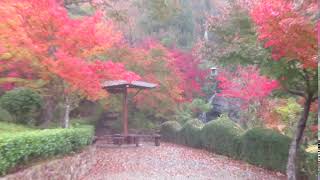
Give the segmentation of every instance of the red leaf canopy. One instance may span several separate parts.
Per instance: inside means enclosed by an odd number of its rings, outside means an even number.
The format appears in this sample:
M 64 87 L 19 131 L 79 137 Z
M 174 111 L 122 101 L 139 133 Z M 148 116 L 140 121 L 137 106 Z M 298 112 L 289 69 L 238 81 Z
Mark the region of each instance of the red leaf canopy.
M 292 1 L 282 0 L 260 0 L 251 10 L 251 15 L 258 28 L 259 38 L 261 41 L 265 42 L 265 47 L 272 47 L 272 55 L 275 60 L 285 57 L 289 60 L 299 60 L 304 68 L 317 68 L 317 29 L 315 24 L 312 19 L 312 16 L 305 15 L 316 12 L 317 6 L 316 1 L 314 1 L 301 7 L 301 10 L 296 10 Z
M 222 96 L 234 98 L 239 98 L 244 101 L 244 105 L 248 105 L 249 103 L 258 102 L 262 100 L 266 97 L 275 89 L 279 87 L 278 82 L 270 79 L 265 76 L 262 76 L 257 68 L 253 66 L 243 67 L 239 66 L 235 72 L 231 72 L 225 71 L 219 72 L 217 79 L 219 81 L 218 88 L 221 89 L 221 93 L 218 95 Z
M 124 66 L 118 63 L 108 62 L 103 62 L 98 60 L 92 61 L 93 56 L 103 52 L 114 45 L 122 41 L 122 35 L 119 31 L 115 30 L 113 23 L 102 18 L 102 14 L 98 12 L 94 16 L 75 19 L 69 17 L 67 10 L 63 7 L 55 0 L 8 0 L 0 2 L 0 19 L 1 23 L 0 32 L 0 42 L 1 52 L 0 56 L 5 59 L 7 64 L 21 62 L 31 67 L 36 74 L 37 72 L 37 78 L 41 78 L 46 80 L 53 75 L 62 79 L 67 83 L 72 91 L 77 91 L 92 99 L 96 99 L 105 96 L 105 92 L 101 89 L 100 85 L 101 81 L 111 79 L 124 79 L 130 81 L 139 79 L 139 76 L 131 72 L 125 70 Z M 8 72 L 11 69 L 5 68 L 0 73 Z M 25 66 L 17 66 L 13 69 L 18 69 L 25 68 Z

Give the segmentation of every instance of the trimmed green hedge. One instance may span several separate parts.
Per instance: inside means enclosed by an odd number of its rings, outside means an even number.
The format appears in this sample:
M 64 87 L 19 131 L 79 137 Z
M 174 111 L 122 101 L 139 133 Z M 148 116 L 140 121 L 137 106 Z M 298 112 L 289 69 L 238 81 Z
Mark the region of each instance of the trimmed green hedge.
M 201 144 L 200 134 L 202 129 L 204 125 L 202 122 L 196 119 L 192 120 L 190 120 L 186 122 L 178 133 L 178 141 L 179 143 L 193 147 L 201 147 L 202 142 Z
M 203 147 L 210 151 L 212 151 L 216 153 L 226 155 L 237 158 L 239 155 L 239 138 L 243 131 L 239 126 L 228 118 L 224 116 L 223 116 L 215 120 L 210 122 L 205 125 L 202 130 L 200 136 Z
M 173 142 L 176 142 L 177 140 L 177 134 L 180 130 L 182 128 L 180 124 L 176 121 L 167 121 L 163 123 L 162 122 L 160 129 L 160 133 L 162 134 L 162 138 L 165 140 Z
M 91 143 L 93 137 L 94 131 L 92 126 L 83 126 L 74 128 L 66 129 L 54 129 L 38 130 L 18 133 L 16 134 L 11 133 L 0 136 L 0 175 L 3 175 L 7 173 L 9 169 L 14 167 L 19 164 L 23 163 L 33 158 L 38 158 L 47 157 L 60 154 L 65 154 L 73 151 L 78 150 L 87 145 Z
M 291 140 L 290 138 L 275 131 L 270 129 L 256 128 L 247 131 L 241 138 L 241 158 L 246 161 L 250 163 L 270 169 L 276 170 L 280 171 L 285 172 L 287 162 L 288 158 L 288 152 Z
M 257 165 L 269 169 L 285 172 L 287 163 L 289 148 L 291 141 L 289 137 L 281 134 L 274 130 L 262 128 L 255 128 L 245 131 L 241 129 L 238 125 L 225 116 L 224 116 L 203 125 L 200 121 L 195 120 L 190 120 L 181 127 L 180 123 L 173 121 L 165 122 L 161 127 L 161 133 L 163 138 L 169 141 L 187 145 L 193 147 L 204 148 L 215 153 L 226 155 L 234 158 L 243 160 L 255 165 Z M 299 165 L 299 170 L 298 174 L 301 179 L 316 179 L 317 173 L 317 152 L 313 153 L 300 151 L 298 159 Z

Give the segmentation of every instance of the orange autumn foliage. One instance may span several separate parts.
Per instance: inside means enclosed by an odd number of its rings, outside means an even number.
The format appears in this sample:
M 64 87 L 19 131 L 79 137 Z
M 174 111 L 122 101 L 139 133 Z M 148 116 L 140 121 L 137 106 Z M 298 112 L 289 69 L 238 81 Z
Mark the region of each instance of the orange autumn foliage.
M 126 72 L 123 65 L 117 64 L 98 62 L 99 60 L 92 62 L 91 58 L 118 43 L 122 41 L 122 34 L 115 29 L 111 21 L 104 20 L 101 13 L 97 12 L 94 16 L 75 19 L 70 18 L 67 11 L 61 4 L 54 0 L 6 0 L 0 2 L 0 19 L 1 23 L 0 30 L 0 45 L 2 49 L 0 57 L 7 64 L 20 62 L 31 67 L 37 78 L 47 81 L 57 77 L 67 83 L 71 91 L 75 91 L 91 99 L 97 99 L 101 97 L 105 97 L 106 93 L 100 86 L 101 81 L 111 79 L 119 79 L 136 80 L 140 77 L 131 72 Z M 99 64 L 105 68 L 103 72 L 97 72 L 97 68 Z M 18 66 L 14 69 L 25 68 L 25 66 Z M 2 74 L 10 69 L 2 69 Z

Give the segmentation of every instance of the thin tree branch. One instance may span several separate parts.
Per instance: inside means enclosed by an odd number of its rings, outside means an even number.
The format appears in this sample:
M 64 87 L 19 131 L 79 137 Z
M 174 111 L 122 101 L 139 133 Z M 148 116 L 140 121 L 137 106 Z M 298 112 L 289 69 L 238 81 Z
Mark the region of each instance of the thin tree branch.
M 303 75 L 306 82 L 308 92 L 310 89 L 310 81 L 308 73 L 305 69 L 303 70 L 304 74 Z
M 295 90 L 290 90 L 288 89 L 287 91 L 292 94 L 299 96 L 305 97 L 305 96 L 304 92 Z
M 302 97 L 306 97 L 305 92 L 303 91 L 296 90 L 290 89 L 284 86 L 282 87 L 288 92 L 294 95 L 301 96 Z
M 91 3 L 91 0 L 64 0 L 64 5 L 76 4 L 83 3 Z

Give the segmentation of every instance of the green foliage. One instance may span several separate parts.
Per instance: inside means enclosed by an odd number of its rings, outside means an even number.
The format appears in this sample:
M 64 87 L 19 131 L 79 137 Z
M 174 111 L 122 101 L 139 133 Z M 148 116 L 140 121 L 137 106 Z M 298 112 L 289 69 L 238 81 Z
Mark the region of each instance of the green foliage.
M 217 64 L 230 67 L 235 67 L 239 65 L 258 64 L 262 61 L 268 61 L 271 57 L 269 52 L 260 45 L 257 41 L 257 37 L 255 31 L 254 26 L 247 12 L 237 6 L 233 6 L 228 18 L 223 21 L 209 26 L 209 30 L 216 35 L 214 39 L 214 43 L 208 43 L 203 50 L 203 54 L 206 59 Z
M 212 105 L 208 103 L 204 100 L 199 98 L 194 98 L 191 103 L 185 103 L 180 105 L 180 108 L 177 109 L 175 116 L 175 120 L 183 124 L 187 122 L 189 120 L 198 117 L 200 113 L 204 112 L 208 112 L 212 109 Z
M 248 129 L 260 127 L 264 127 L 264 123 L 260 117 L 259 116 L 259 108 L 261 108 L 261 107 L 260 103 L 255 102 L 254 104 L 254 102 L 250 104 L 249 103 L 248 108 L 244 109 L 243 110 L 239 112 L 240 118 L 241 116 L 240 124 L 242 128 L 246 130 Z
M 90 117 L 84 117 L 82 118 L 74 118 L 70 119 L 71 124 L 72 126 L 87 125 L 95 125 L 95 121 L 91 120 L 94 118 Z
M 317 180 L 318 170 L 318 164 L 317 160 L 318 154 L 317 152 L 309 153 L 307 152 L 303 153 L 302 157 L 301 157 L 300 169 L 300 173 L 303 176 L 307 177 L 307 179 L 313 180 Z M 317 148 L 319 146 L 315 145 L 313 145 Z
M 316 92 L 317 88 L 317 83 L 318 72 L 311 69 L 301 69 L 302 65 L 297 61 L 288 61 L 283 58 L 277 61 L 272 60 L 270 49 L 265 49 L 257 39 L 256 29 L 253 24 L 248 12 L 236 6 L 232 6 L 229 16 L 221 22 L 215 22 L 210 26 L 210 30 L 217 36 L 214 43 L 208 43 L 202 50 L 203 58 L 220 65 L 231 67 L 235 67 L 239 65 L 256 65 L 261 69 L 261 73 L 269 76 L 274 79 L 278 79 L 283 87 L 286 89 L 303 91 L 303 89 L 308 88 L 307 92 Z M 307 82 L 305 77 L 308 77 L 308 87 L 306 87 Z
M 243 130 L 235 123 L 229 119 L 227 115 L 222 115 L 221 117 L 206 124 L 203 128 L 201 132 L 201 140 L 203 147 L 211 151 L 221 154 L 228 155 L 234 157 L 238 157 L 239 153 L 238 151 L 239 147 L 239 137 L 243 132 Z
M 317 86 L 318 71 L 313 71 L 308 69 L 304 70 L 299 67 L 303 66 L 297 61 L 291 60 L 293 61 L 287 61 L 287 60 L 283 58 L 277 61 L 272 60 L 266 61 L 262 61 L 259 65 L 260 68 L 262 73 L 267 75 L 274 79 L 278 79 L 282 86 L 286 89 L 293 90 L 297 90 L 301 91 L 303 89 L 307 90 L 313 93 L 317 93 L 318 84 Z M 309 86 L 306 86 L 306 79 L 303 77 L 309 77 L 308 84 L 309 82 Z
M 0 121 L 5 121 L 10 122 L 14 121 L 14 120 L 10 113 L 6 110 L 0 107 Z
M 162 44 L 166 47 L 172 47 L 174 44 L 174 39 L 173 39 L 170 37 L 166 37 L 162 38 L 160 42 L 162 43 L 160 44 Z
M 192 147 L 201 147 L 201 143 L 200 134 L 202 129 L 204 125 L 202 122 L 197 119 L 193 119 L 186 122 L 178 133 L 178 142 Z
M 4 122 L 0 122 L 0 137 L 2 134 L 9 133 L 16 133 L 26 131 L 28 131 L 33 130 L 31 129 L 33 128 L 22 125 L 20 125 L 12 123 Z
M 298 161 L 300 171 L 298 174 L 300 179 L 306 179 L 315 180 L 317 179 L 318 171 L 317 154 L 318 156 L 318 146 L 316 143 L 315 145 L 311 145 L 301 153 L 300 154 Z
M 319 75 L 317 80 L 318 86 L 320 83 L 320 78 Z M 318 73 L 320 70 L 320 64 L 318 62 Z M 320 88 L 318 88 L 318 94 L 320 94 Z
M 130 116 L 129 125 L 129 130 L 132 129 L 137 130 L 140 132 L 152 132 L 156 131 L 156 123 L 154 119 L 152 119 L 152 116 L 149 116 L 148 113 L 141 111 L 138 110 L 135 112 L 130 113 L 129 118 Z M 118 118 L 117 120 L 112 120 L 114 121 L 110 122 L 110 129 L 115 132 L 117 133 L 121 133 L 123 126 L 122 128 L 123 122 L 122 124 L 122 119 Z
M 289 146 L 291 142 L 290 138 L 275 131 L 270 129 L 256 128 L 251 129 L 245 132 L 236 124 L 230 120 L 227 116 L 223 115 L 223 116 L 204 125 L 198 120 L 193 119 L 188 121 L 182 127 L 177 121 L 168 121 L 162 124 L 161 129 L 162 137 L 166 140 L 198 148 L 205 148 L 210 151 L 246 161 L 252 164 L 260 166 L 269 169 L 283 172 L 285 171 L 288 157 Z M 317 172 L 317 146 L 307 148 L 306 152 L 300 150 L 298 159 L 300 172 L 299 171 L 299 176 L 309 179 L 315 179 Z
M 178 133 L 182 127 L 181 126 L 178 122 L 174 121 L 167 121 L 162 124 L 161 123 L 160 132 L 161 134 L 163 139 L 168 141 L 175 142 L 177 141 Z
M 289 98 L 287 104 L 284 106 L 278 107 L 275 111 L 281 115 L 283 121 L 287 123 L 292 119 L 297 119 L 298 116 L 302 109 L 301 105 L 297 103 L 295 99 L 293 98 Z
M 169 45 L 175 44 L 183 48 L 191 48 L 193 43 L 195 39 L 195 23 L 194 16 L 192 10 L 191 3 L 188 1 L 184 1 L 177 4 L 173 1 L 155 0 L 142 0 L 139 6 L 142 10 L 140 11 L 144 12 L 140 21 L 140 25 L 147 35 L 155 37 L 161 41 L 165 44 L 171 46 Z
M 68 12 L 70 17 L 73 18 L 80 18 L 84 16 L 90 16 L 94 15 L 94 11 L 93 7 L 85 3 L 82 3 L 78 4 L 72 4 L 67 6 L 68 8 Z
M 113 121 L 110 123 L 110 128 L 113 132 L 118 133 L 119 133 L 123 132 L 122 127 L 123 129 L 122 124 L 123 123 L 122 120 L 118 119 Z
M 68 153 L 74 151 L 78 150 L 87 145 L 91 143 L 94 131 L 92 126 L 82 126 L 82 127 L 67 129 L 55 129 L 37 130 L 18 133 L 14 133 L 4 134 L 0 136 L 0 174 L 4 175 L 12 168 L 19 164 L 24 163 L 31 159 L 36 158 L 44 158 L 55 155 Z
M 190 105 L 190 109 L 194 112 L 208 112 L 212 109 L 212 105 L 208 103 L 205 100 L 198 98 L 195 99 L 194 98 Z
M 96 102 L 96 103 L 85 101 L 81 103 L 80 104 L 76 109 L 74 109 L 71 113 L 71 121 L 69 121 L 73 124 L 80 124 L 95 125 L 102 117 L 103 113 L 105 110 L 101 104 L 102 103 Z
M 133 113 L 132 119 L 130 119 L 129 123 L 129 127 L 137 129 L 146 130 L 155 129 L 156 126 L 153 120 L 149 118 L 152 117 L 147 115 L 149 114 L 141 111 L 137 111 Z
M 241 138 L 241 159 L 243 159 L 250 163 L 264 167 L 270 169 L 285 172 L 288 156 L 289 146 L 291 141 L 290 138 L 275 131 L 270 129 L 256 128 L 247 131 Z
M 292 137 L 294 132 L 292 131 L 294 131 L 293 127 L 296 127 L 297 121 L 300 115 L 300 113 L 302 110 L 302 108 L 300 104 L 298 104 L 294 98 L 289 98 L 286 104 L 287 105 L 281 106 L 276 108 L 276 112 L 281 116 L 281 119 L 286 125 L 285 133 L 290 137 Z
M 246 161 L 252 164 L 260 166 L 269 169 L 283 172 L 285 171 L 288 157 L 289 146 L 291 142 L 290 138 L 275 131 L 270 129 L 258 128 L 254 128 L 244 132 L 237 124 L 233 122 L 225 115 L 204 125 L 198 120 L 193 119 L 188 121 L 182 127 L 177 121 L 168 121 L 162 124 L 161 129 L 161 134 L 164 139 L 169 141 L 178 143 L 197 148 L 205 148 L 210 151 Z M 317 170 L 317 146 L 307 148 L 306 152 L 300 150 L 298 159 L 300 172 L 299 176 L 309 179 L 315 179 Z
M 23 124 L 31 123 L 38 114 L 41 107 L 42 101 L 42 99 L 39 94 L 29 89 L 23 88 L 19 88 L 6 92 L 0 99 L 0 106 L 4 109 L 8 111 L 12 116 L 14 116 L 16 121 L 20 123 L 25 123 Z
M 160 0 L 149 0 L 147 1 L 143 1 L 144 5 L 144 6 L 148 8 L 148 14 L 153 20 L 161 22 L 169 21 L 172 18 L 178 13 L 178 9 L 177 8 L 172 1 Z
M 185 105 L 182 105 L 185 107 L 181 107 L 177 108 L 177 109 L 174 116 L 174 120 L 175 120 L 180 123 L 183 124 L 187 122 L 189 120 L 194 118 L 192 112 L 189 110 L 187 110 Z

